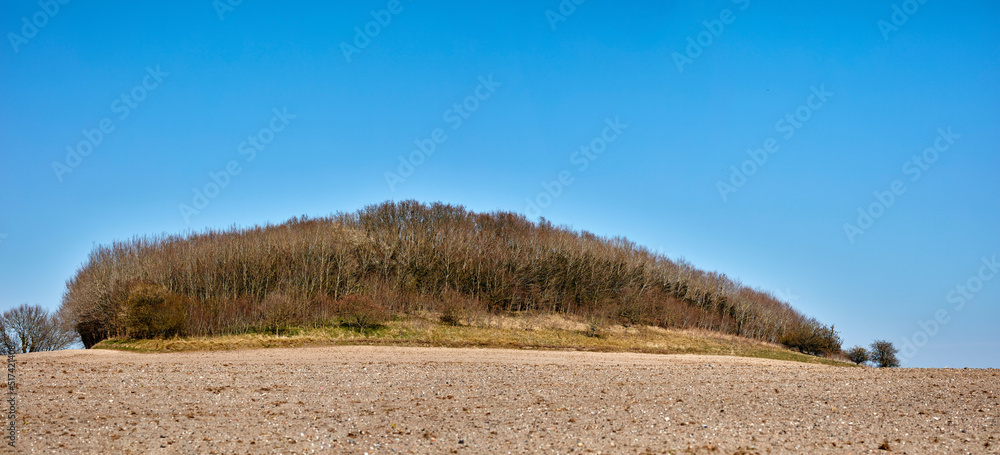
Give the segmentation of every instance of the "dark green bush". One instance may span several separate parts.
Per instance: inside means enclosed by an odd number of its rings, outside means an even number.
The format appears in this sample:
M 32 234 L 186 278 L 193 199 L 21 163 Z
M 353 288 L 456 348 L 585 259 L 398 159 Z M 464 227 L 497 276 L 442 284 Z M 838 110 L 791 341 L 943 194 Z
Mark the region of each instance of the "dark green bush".
M 855 346 L 847 351 L 847 356 L 850 361 L 859 365 L 860 365 L 871 360 L 871 357 L 869 351 L 863 347 L 859 346 Z
M 86 349 L 90 348 L 101 341 L 110 337 L 106 329 L 106 325 L 95 319 L 87 319 L 76 324 L 75 328 L 81 339 L 81 341 Z
M 145 339 L 167 337 L 184 334 L 186 320 L 187 298 L 171 292 L 161 286 L 149 284 L 141 284 L 132 289 L 126 302 L 125 309 L 124 326 L 126 336 L 138 339 Z
M 645 318 L 641 308 L 638 304 L 631 302 L 620 305 L 618 312 L 618 320 L 623 326 L 628 327 L 642 324 Z
M 809 319 L 801 322 L 787 331 L 780 339 L 781 343 L 788 347 L 810 355 L 831 355 L 841 353 L 842 340 L 832 325 L 828 327 L 823 325 L 814 319 Z
M 870 345 L 871 351 L 871 361 L 880 368 L 888 368 L 899 367 L 900 363 L 896 355 L 900 351 L 895 348 L 891 342 L 883 340 L 876 340 Z

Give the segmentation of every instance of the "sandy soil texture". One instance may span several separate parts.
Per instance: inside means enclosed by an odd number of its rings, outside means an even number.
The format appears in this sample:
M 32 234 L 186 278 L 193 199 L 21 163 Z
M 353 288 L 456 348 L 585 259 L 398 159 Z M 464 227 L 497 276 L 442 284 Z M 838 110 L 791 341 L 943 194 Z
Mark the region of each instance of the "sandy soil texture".
M 82 453 L 583 453 L 1000 453 L 1000 370 L 884 370 L 834 367 L 735 357 L 466 349 L 343 346 L 215 352 L 144 354 L 97 350 L 28 354 L 17 357 L 19 452 Z

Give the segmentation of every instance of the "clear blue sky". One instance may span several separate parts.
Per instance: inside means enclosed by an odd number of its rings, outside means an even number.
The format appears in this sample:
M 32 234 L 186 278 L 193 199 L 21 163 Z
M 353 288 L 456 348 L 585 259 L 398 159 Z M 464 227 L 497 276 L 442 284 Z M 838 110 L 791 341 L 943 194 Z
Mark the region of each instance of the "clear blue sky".
M 280 222 L 290 217 L 348 211 L 389 199 L 450 202 L 476 210 L 513 210 L 604 235 L 623 235 L 641 244 L 786 296 L 796 308 L 838 328 L 848 346 L 882 338 L 919 344 L 904 366 L 1000 367 L 1000 279 L 983 263 L 1000 254 L 1000 27 L 1000 7 L 994 2 L 894 2 L 816 2 L 709 2 L 696 6 L 657 2 L 563 1 L 521 2 L 278 2 L 248 1 L 231 8 L 221 1 L 115 3 L 74 1 L 42 7 L 37 1 L 3 0 L 0 15 L 0 295 L 0 310 L 28 302 L 58 308 L 65 284 L 95 245 L 140 235 Z M 416 141 L 435 141 L 433 154 L 412 154 Z M 859 222 L 859 206 L 879 217 Z M 225 184 L 216 194 L 211 172 Z M 946 322 L 920 328 L 937 315 Z M 234 164 L 239 173 L 219 175 Z M 527 197 L 546 207 L 528 207 Z M 215 197 L 196 198 L 195 189 Z

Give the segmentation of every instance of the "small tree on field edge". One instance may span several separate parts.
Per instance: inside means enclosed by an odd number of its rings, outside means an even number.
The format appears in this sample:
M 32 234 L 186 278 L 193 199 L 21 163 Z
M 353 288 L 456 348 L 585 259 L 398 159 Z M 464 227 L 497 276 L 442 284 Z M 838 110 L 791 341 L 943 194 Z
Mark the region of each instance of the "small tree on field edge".
M 899 367 L 900 363 L 896 355 L 900 351 L 895 348 L 891 342 L 883 340 L 876 340 L 870 345 L 871 351 L 870 356 L 870 360 L 880 368 L 886 368 Z
M 818 356 L 836 354 L 840 354 L 842 341 L 833 325 L 825 326 L 815 319 L 809 319 L 801 322 L 787 331 L 780 337 L 779 341 L 786 346 L 806 354 Z
M 871 356 L 868 350 L 863 347 L 859 346 L 854 346 L 847 351 L 847 355 L 850 361 L 859 365 L 860 365 L 871 360 Z
M 38 305 L 23 304 L 15 308 L 9 309 L 0 315 L 0 351 L 5 354 L 50 351 L 65 349 L 72 345 L 77 339 L 77 335 L 61 316 L 57 313 L 51 313 Z

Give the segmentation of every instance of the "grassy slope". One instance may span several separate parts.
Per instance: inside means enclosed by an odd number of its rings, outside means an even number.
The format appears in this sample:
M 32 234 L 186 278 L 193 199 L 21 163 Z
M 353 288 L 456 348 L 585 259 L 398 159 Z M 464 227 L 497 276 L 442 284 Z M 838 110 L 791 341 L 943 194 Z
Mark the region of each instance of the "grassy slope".
M 163 352 L 242 349 L 315 345 L 376 345 L 505 348 L 672 354 L 697 354 L 743 356 L 842 366 L 854 366 L 840 361 L 801 354 L 777 345 L 715 332 L 667 329 L 651 327 L 631 328 L 615 326 L 602 329 L 597 337 L 588 336 L 586 324 L 555 316 L 511 317 L 491 317 L 487 320 L 456 326 L 442 324 L 432 315 L 393 321 L 380 328 L 362 331 L 340 326 L 305 329 L 294 329 L 280 333 L 260 333 L 212 337 L 195 337 L 158 340 L 106 340 L 96 345 L 95 349 L 116 349 L 143 352 Z

